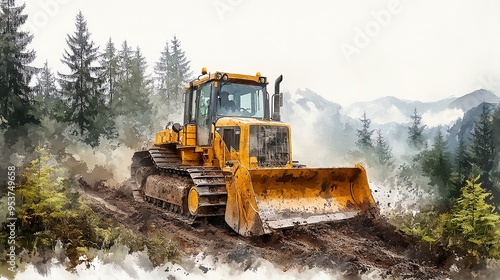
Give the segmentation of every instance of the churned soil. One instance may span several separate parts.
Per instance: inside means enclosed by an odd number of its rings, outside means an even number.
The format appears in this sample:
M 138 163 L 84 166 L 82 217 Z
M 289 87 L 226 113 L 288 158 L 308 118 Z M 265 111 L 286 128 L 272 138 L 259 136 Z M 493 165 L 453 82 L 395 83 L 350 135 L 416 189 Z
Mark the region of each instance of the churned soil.
M 103 216 L 110 217 L 135 232 L 145 234 L 153 228 L 161 228 L 170 233 L 173 242 L 182 256 L 194 256 L 201 252 L 213 256 L 220 261 L 234 263 L 243 270 L 256 268 L 260 259 L 265 259 L 284 271 L 295 269 L 301 270 L 316 267 L 329 271 L 341 272 L 346 279 L 359 279 L 364 275 L 381 279 L 458 279 L 465 276 L 452 275 L 444 260 L 429 256 L 426 246 L 401 232 L 374 209 L 351 219 L 297 227 L 281 230 L 272 235 L 251 238 L 240 236 L 227 226 L 223 220 L 213 220 L 205 224 L 193 226 L 176 219 L 172 215 L 157 207 L 142 201 L 138 201 L 126 187 L 119 190 L 103 187 L 90 188 L 87 184 L 82 193 L 92 205 L 93 209 Z

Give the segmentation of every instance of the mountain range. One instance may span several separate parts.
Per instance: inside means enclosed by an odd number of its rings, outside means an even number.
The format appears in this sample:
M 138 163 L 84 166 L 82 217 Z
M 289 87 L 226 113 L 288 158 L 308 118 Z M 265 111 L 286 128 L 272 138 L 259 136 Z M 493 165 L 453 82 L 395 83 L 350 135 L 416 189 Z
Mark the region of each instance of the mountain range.
M 469 93 L 457 98 L 453 97 L 446 98 L 438 101 L 432 102 L 410 101 L 391 96 L 384 97 L 371 101 L 354 103 L 345 108 L 345 114 L 358 119 L 364 111 L 370 119 L 375 123 L 382 124 L 390 122 L 405 123 L 410 122 L 410 116 L 414 114 L 415 109 L 418 114 L 422 116 L 422 120 L 427 126 L 448 125 L 454 123 L 457 119 L 462 117 L 464 113 L 484 102 L 496 104 L 500 102 L 500 98 L 491 91 L 483 89 L 480 89 L 473 92 Z
M 451 97 L 433 102 L 410 101 L 391 96 L 383 97 L 370 101 L 354 103 L 344 108 L 340 105 L 325 98 L 309 89 L 295 91 L 295 93 L 285 92 L 285 104 L 283 108 L 283 121 L 290 123 L 293 129 L 294 153 L 298 155 L 301 161 L 306 157 L 306 164 L 311 165 L 321 164 L 329 166 L 343 164 L 348 151 L 356 149 L 357 130 L 361 129 L 360 119 L 364 112 L 371 121 L 372 139 L 375 139 L 377 134 L 374 130 L 380 130 L 381 135 L 390 143 L 393 152 L 396 156 L 406 154 L 408 147 L 406 143 L 408 128 L 415 110 L 422 118 L 422 124 L 425 125 L 424 135 L 431 144 L 433 138 L 439 128 L 446 135 L 451 149 L 456 147 L 459 134 L 465 134 L 472 131 L 474 123 L 481 112 L 482 104 L 486 103 L 490 106 L 497 106 L 500 102 L 500 97 L 488 90 L 480 89 L 459 97 Z

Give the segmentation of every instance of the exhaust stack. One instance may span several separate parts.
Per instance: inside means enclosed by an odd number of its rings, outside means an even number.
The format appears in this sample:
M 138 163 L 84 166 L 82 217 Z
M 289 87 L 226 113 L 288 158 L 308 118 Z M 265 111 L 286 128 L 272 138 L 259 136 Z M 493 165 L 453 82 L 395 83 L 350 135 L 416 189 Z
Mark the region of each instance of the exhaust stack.
M 280 113 L 280 109 L 283 105 L 283 97 L 281 92 L 280 94 L 280 84 L 283 80 L 283 76 L 281 75 L 276 79 L 275 84 L 275 92 L 273 95 L 273 111 L 272 120 L 276 121 L 280 121 L 281 119 Z

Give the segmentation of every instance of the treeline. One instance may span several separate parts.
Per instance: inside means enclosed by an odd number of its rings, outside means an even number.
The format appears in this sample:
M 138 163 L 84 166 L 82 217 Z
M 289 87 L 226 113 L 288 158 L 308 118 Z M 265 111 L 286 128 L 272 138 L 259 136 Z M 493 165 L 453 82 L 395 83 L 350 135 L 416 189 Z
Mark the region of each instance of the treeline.
M 111 38 L 102 49 L 93 41 L 84 16 L 81 12 L 76 16 L 75 31 L 66 37 L 67 46 L 61 50 L 61 61 L 67 68 L 53 73 L 47 61 L 41 69 L 31 65 L 36 57 L 36 52 L 28 47 L 34 36 L 26 32 L 22 28 L 28 17 L 23 11 L 25 5 L 16 6 L 13 0 L 1 3 L 0 26 L 0 127 L 7 147 L 13 146 L 21 140 L 26 148 L 40 145 L 40 137 L 53 140 L 54 134 L 69 135 L 94 147 L 98 146 L 101 138 L 118 139 L 119 142 L 134 148 L 141 142 L 151 138 L 154 131 L 165 125 L 158 120 L 166 121 L 168 115 L 179 114 L 182 101 L 183 84 L 189 80 L 191 76 L 189 61 L 182 49 L 180 40 L 175 36 L 165 46 L 154 68 L 154 73 L 148 73 L 148 66 L 139 46 L 132 48 L 126 40 L 118 48 Z M 37 128 L 43 127 L 34 140 L 33 130 Z M 50 128 L 52 135 L 47 135 L 43 128 Z
M 410 234 L 415 235 L 439 249 L 468 257 L 467 261 L 470 265 L 489 258 L 500 259 L 500 111 L 500 106 L 483 103 L 481 113 L 475 121 L 473 131 L 470 135 L 458 134 L 458 149 L 450 150 L 442 127 L 438 127 L 436 135 L 430 142 L 424 134 L 425 127 L 421 122 L 421 117 L 416 110 L 410 117 L 412 121 L 408 128 L 407 143 L 411 150 L 407 154 L 409 159 L 397 161 L 391 153 L 390 145 L 384 138 L 380 129 L 373 138 L 374 130 L 370 129 L 371 121 L 365 114 L 360 118 L 361 128 L 357 130 L 357 150 L 350 152 L 352 156 L 365 159 L 367 165 L 380 170 L 378 179 L 390 183 L 391 179 L 394 187 L 410 189 L 416 192 L 429 191 L 435 193 L 435 201 L 417 213 L 396 219 L 403 230 Z M 427 186 L 419 186 L 416 182 L 427 182 Z M 424 178 L 428 180 L 418 180 Z
M 152 74 L 148 73 L 148 66 L 139 46 L 134 48 L 125 40 L 118 48 L 110 37 L 103 50 L 93 41 L 84 16 L 81 12 L 76 15 L 75 31 L 66 37 L 66 46 L 61 49 L 61 61 L 67 68 L 54 73 L 47 62 L 40 68 L 32 67 L 36 52 L 28 47 L 34 36 L 22 29 L 28 18 L 23 12 L 25 4 L 17 7 L 14 0 L 0 2 L 0 172 L 7 175 L 7 166 L 16 167 L 15 186 L 6 187 L 5 176 L 0 176 L 0 205 L 7 210 L 7 191 L 15 193 L 17 222 L 15 251 L 20 257 L 16 261 L 29 261 L 31 256 L 36 256 L 32 261 L 46 262 L 55 257 L 60 257 L 63 262 L 69 258 L 69 267 L 73 267 L 82 261 L 84 255 L 89 262 L 93 257 L 89 252 L 89 248 L 108 250 L 114 245 L 125 244 L 132 251 L 139 251 L 147 247 L 150 258 L 154 266 L 163 263 L 166 258 L 175 256 L 175 249 L 164 236 L 164 231 L 151 232 L 149 236 L 137 236 L 109 220 L 102 219 L 86 204 L 75 190 L 79 179 L 92 167 L 87 165 L 82 155 L 71 154 L 68 150 L 91 147 L 91 159 L 97 158 L 97 150 L 115 150 L 119 145 L 136 149 L 143 142 L 153 137 L 155 131 L 163 127 L 171 114 L 180 114 L 182 100 L 183 84 L 189 80 L 191 75 L 189 62 L 178 38 L 169 40 L 160 54 Z M 0 251 L 7 251 L 8 230 L 1 230 L 0 235 Z M 7 215 L 2 211 L 0 217 L 0 226 L 5 227 Z M 61 256 L 50 254 L 58 245 L 61 250 Z M 104 147 L 98 146 L 104 142 L 109 143 Z M 6 264 L 6 255 L 0 259 Z M 107 158 L 101 161 L 111 161 Z

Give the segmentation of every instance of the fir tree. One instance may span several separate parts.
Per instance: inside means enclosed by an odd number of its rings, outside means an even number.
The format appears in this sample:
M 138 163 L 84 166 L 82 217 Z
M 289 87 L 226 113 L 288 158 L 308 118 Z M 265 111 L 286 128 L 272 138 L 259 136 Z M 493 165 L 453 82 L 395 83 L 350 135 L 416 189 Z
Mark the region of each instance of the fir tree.
M 495 157 L 495 146 L 493 136 L 492 117 L 486 103 L 483 103 L 482 110 L 478 120 L 475 124 L 470 147 L 471 163 L 479 167 L 482 172 L 480 179 L 479 179 L 485 189 L 492 192 L 496 202 L 496 204 L 500 204 L 500 192 L 493 187 L 493 184 L 490 178 L 490 173 L 494 165 Z
M 95 65 L 98 61 L 98 48 L 91 39 L 83 14 L 79 12 L 76 18 L 76 32 L 72 35 L 68 35 L 66 41 L 68 45 L 68 49 L 64 51 L 62 62 L 67 65 L 71 72 L 70 74 L 59 74 L 63 97 L 68 107 L 65 116 L 66 121 L 76 124 L 77 128 L 76 132 L 83 138 L 85 142 L 94 146 L 98 145 L 100 135 L 107 133 L 111 124 L 108 123 L 109 117 L 109 113 L 105 104 L 105 97 L 102 76 L 102 67 Z
M 126 109 L 126 95 L 130 94 L 132 90 L 131 90 L 130 86 L 132 77 L 133 51 L 129 45 L 127 41 L 124 41 L 118 54 L 118 79 L 116 85 L 117 90 L 114 99 L 112 109 L 115 115 L 121 115 L 125 113 Z
M 450 155 L 447 149 L 447 144 L 441 131 L 441 127 L 439 127 L 431 150 L 425 151 L 423 152 L 422 161 L 423 159 L 422 168 L 423 173 L 430 178 L 430 185 L 436 186 L 438 187 L 440 196 L 444 199 L 445 203 L 449 203 L 450 193 L 451 163 Z
M 57 88 L 56 84 L 56 80 L 48 65 L 48 62 L 45 62 L 43 67 L 37 76 L 37 82 L 34 88 L 36 105 L 37 105 L 37 117 L 41 118 L 45 116 L 59 121 L 63 120 L 65 107 L 61 99 L 60 92 Z
M 421 115 L 418 114 L 416 108 L 414 110 L 414 114 L 410 117 L 412 120 L 412 126 L 408 127 L 409 131 L 408 142 L 412 148 L 419 150 L 423 149 L 426 145 L 425 140 L 423 136 L 423 133 L 425 126 L 421 124 L 421 119 L 422 119 Z
M 0 121 L 0 128 L 8 128 L 15 129 L 27 123 L 39 123 L 34 114 L 35 110 L 34 105 L 34 98 L 32 89 L 29 85 L 33 75 L 37 72 L 36 68 L 29 66 L 35 59 L 35 52 L 32 50 L 28 50 L 28 45 L 32 42 L 33 36 L 24 30 L 22 26 L 26 23 L 28 15 L 22 14 L 26 4 L 15 6 L 15 0 L 7 0 L 0 3 Z
M 125 41 L 120 53 L 120 78 L 117 84 L 118 89 L 117 93 L 117 97 L 114 108 L 115 115 L 120 117 L 120 121 L 123 125 L 123 129 L 126 136 L 123 140 L 127 146 L 135 146 L 139 141 L 144 140 L 150 137 L 152 123 L 151 119 L 152 115 L 152 104 L 149 102 L 152 89 L 152 81 L 146 73 L 147 69 L 147 65 L 146 60 L 142 54 L 139 46 L 134 53 Z
M 182 106 L 182 97 L 184 90 L 183 85 L 188 82 L 192 74 L 190 70 L 189 62 L 187 59 L 184 51 L 182 50 L 180 42 L 175 35 L 171 42 L 171 58 L 172 63 L 169 64 L 168 71 L 168 80 L 167 87 L 173 95 L 175 107 L 176 109 L 180 110 Z
M 392 157 L 391 150 L 389 145 L 382 135 L 381 129 L 377 129 L 377 136 L 375 149 L 375 153 L 380 164 L 387 166 L 392 166 L 392 160 L 391 162 Z
M 370 128 L 371 120 L 367 118 L 366 113 L 367 112 L 364 112 L 362 118 L 358 119 L 361 121 L 362 125 L 362 129 L 358 130 L 357 129 L 358 141 L 357 139 L 356 144 L 363 152 L 367 152 L 371 153 L 374 149 L 373 144 L 371 137 L 374 131 L 375 130 L 370 130 Z
M 116 85 L 118 77 L 118 58 L 117 51 L 113 42 L 110 37 L 106 45 L 104 53 L 102 55 L 100 62 L 103 69 L 103 75 L 107 90 L 107 98 L 106 102 L 111 109 L 113 106 L 113 98 L 115 94 L 116 90 Z
M 494 145 L 495 147 L 495 157 L 493 167 L 491 173 L 491 179 L 493 183 L 493 187 L 495 188 L 497 193 L 500 193 L 500 105 L 497 106 L 493 114 L 492 128 Z
M 163 102 L 167 102 L 170 98 L 169 92 L 167 88 L 168 72 L 168 68 L 171 63 L 171 56 L 168 41 L 164 49 L 161 53 L 159 60 L 156 64 L 154 69 L 156 76 L 155 78 L 156 82 L 156 91 L 160 98 Z
M 169 45 L 168 42 L 161 54 L 160 58 L 155 67 L 157 93 L 163 101 L 168 103 L 167 107 L 169 111 L 180 111 L 182 108 L 182 97 L 184 90 L 183 88 L 184 84 L 188 82 L 192 74 L 190 70 L 189 61 L 188 61 L 184 51 L 182 50 L 180 41 L 174 36 Z
M 478 182 L 480 176 L 468 180 L 461 190 L 461 194 L 451 212 L 451 218 L 448 230 L 452 247 L 460 249 L 465 247 L 465 253 L 478 259 L 495 258 L 500 258 L 500 216 L 494 213 L 494 207 L 485 201 L 492 195 L 481 187 L 481 183 Z
M 455 152 L 454 163 L 454 170 L 452 174 L 453 189 L 452 190 L 451 197 L 454 198 L 458 197 L 460 188 L 465 184 L 467 175 L 470 174 L 471 169 L 470 156 L 467 149 L 463 135 L 459 135 L 458 146 Z

